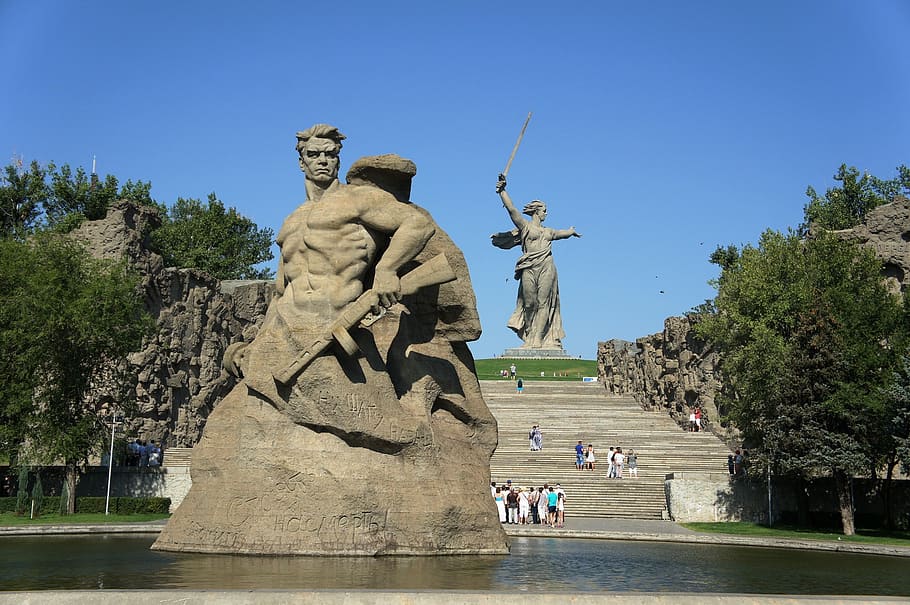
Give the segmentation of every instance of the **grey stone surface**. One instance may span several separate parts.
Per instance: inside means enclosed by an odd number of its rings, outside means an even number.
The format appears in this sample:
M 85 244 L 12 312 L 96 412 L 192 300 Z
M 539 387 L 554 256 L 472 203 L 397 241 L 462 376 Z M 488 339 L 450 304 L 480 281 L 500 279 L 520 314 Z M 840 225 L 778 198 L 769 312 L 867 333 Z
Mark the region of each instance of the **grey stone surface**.
M 662 332 L 641 338 L 633 342 L 614 340 L 598 343 L 598 377 L 610 394 L 632 396 L 647 410 L 659 409 L 665 411 L 681 426 L 687 426 L 690 406 L 700 406 L 703 413 L 703 421 L 718 437 L 732 444 L 738 437 L 734 429 L 723 427 L 717 422 L 720 416 L 715 397 L 720 388 L 719 359 L 716 352 L 695 336 L 692 326 L 697 316 L 667 317 Z
M 219 282 L 201 271 L 165 267 L 160 256 L 149 249 L 146 234 L 161 221 L 155 210 L 121 201 L 113 205 L 104 219 L 85 223 L 73 233 L 85 242 L 94 256 L 118 260 L 124 258 L 141 274 L 146 307 L 157 323 L 157 334 L 144 342 L 141 350 L 131 355 L 128 361 L 137 380 L 136 393 L 138 416 L 126 418 L 128 431 L 145 439 L 153 439 L 169 447 L 192 447 L 199 439 L 206 419 L 216 405 L 236 384 L 236 379 L 221 368 L 224 351 L 231 342 L 241 339 L 250 339 L 255 335 L 275 287 L 269 282 L 231 282 L 229 288 L 221 290 Z M 92 396 L 105 403 L 115 403 L 106 393 L 104 388 L 98 388 Z
M 505 349 L 501 357 L 508 359 L 572 359 L 568 352 L 561 348 L 557 349 L 539 349 L 518 347 L 520 348 L 513 348 Z
M 480 333 L 471 283 L 462 254 L 426 212 L 404 198 L 416 169 L 410 161 L 390 155 L 358 159 L 345 186 L 336 181 L 342 136 L 334 127 L 319 125 L 298 134 L 300 161 L 306 175 L 307 200 L 288 217 L 277 238 L 281 248 L 276 293 L 253 342 L 233 344 L 225 355 L 225 367 L 243 378 L 210 415 L 201 441 L 193 450 L 191 490 L 154 545 L 155 549 L 218 553 L 337 555 L 506 553 L 509 546 L 488 493 L 490 457 L 497 443 L 496 422 L 483 399 L 466 342 Z M 442 264 L 412 286 L 409 282 L 441 259 Z
M 910 200 L 904 197 L 898 197 L 891 203 L 880 206 L 867 213 L 863 223 L 851 229 L 834 232 L 845 239 L 856 242 L 865 247 L 870 248 L 883 263 L 883 273 L 892 292 L 905 292 L 910 284 Z
M 523 340 L 523 348 L 562 350 L 562 340 L 565 336 L 562 324 L 557 272 L 552 253 L 552 241 L 582 236 L 573 227 L 563 230 L 551 229 L 542 225 L 547 215 L 546 205 L 540 200 L 532 200 L 520 212 L 515 206 L 506 190 L 506 179 L 501 174 L 496 189 L 509 216 L 516 228 L 512 230 L 491 235 L 491 239 L 494 246 L 504 249 L 520 246 L 523 253 L 516 264 L 514 277 L 519 283 L 516 307 L 507 325 Z M 530 216 L 530 221 L 523 218 L 522 214 Z

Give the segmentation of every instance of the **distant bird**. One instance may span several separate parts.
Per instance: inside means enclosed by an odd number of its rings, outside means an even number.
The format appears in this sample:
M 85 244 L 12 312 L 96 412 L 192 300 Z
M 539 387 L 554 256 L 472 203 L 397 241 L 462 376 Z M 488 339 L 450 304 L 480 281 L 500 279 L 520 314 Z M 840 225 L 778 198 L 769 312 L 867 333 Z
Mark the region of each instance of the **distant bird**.
M 665 292 L 664 290 L 660 290 L 659 292 L 660 294 L 664 294 Z

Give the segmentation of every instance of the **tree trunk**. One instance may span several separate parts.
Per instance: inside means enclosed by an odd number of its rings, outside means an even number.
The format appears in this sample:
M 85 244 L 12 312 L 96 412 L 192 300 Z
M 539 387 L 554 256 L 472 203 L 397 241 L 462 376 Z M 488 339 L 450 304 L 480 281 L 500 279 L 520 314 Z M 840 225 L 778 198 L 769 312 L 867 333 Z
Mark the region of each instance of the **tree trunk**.
M 833 472 L 841 517 L 844 535 L 850 536 L 855 534 L 854 519 L 854 514 L 852 501 L 850 477 L 842 470 L 836 470 Z
M 66 510 L 67 514 L 74 514 L 75 512 L 77 468 L 75 462 L 67 462 L 65 466 L 65 480 L 67 487 L 67 497 Z

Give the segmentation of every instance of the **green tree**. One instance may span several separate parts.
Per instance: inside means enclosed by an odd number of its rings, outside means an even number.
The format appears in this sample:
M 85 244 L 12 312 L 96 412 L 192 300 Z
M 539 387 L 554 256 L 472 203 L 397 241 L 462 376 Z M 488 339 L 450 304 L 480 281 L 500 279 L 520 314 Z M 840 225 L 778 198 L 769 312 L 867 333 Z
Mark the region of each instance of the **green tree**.
M 849 478 L 872 467 L 872 454 L 878 446 L 875 431 L 868 427 L 883 414 L 882 387 L 888 383 L 895 360 L 895 340 L 901 321 L 901 302 L 887 291 L 881 279 L 881 263 L 870 252 L 828 234 L 804 241 L 794 233 L 786 235 L 768 230 L 761 237 L 757 247 L 746 246 L 735 254 L 715 255 L 725 263 L 717 283 L 716 313 L 705 317 L 695 329 L 721 352 L 724 386 L 722 398 L 745 439 L 759 446 L 762 460 L 780 472 L 801 477 L 829 474 L 835 479 L 844 533 L 854 533 Z
M 891 202 L 898 195 L 910 196 L 910 168 L 904 165 L 899 166 L 897 176 L 889 180 L 883 180 L 865 173 L 861 174 L 855 167 L 848 167 L 843 163 L 834 178 L 841 185 L 827 189 L 824 196 L 820 196 L 813 187 L 809 186 L 806 192 L 809 201 L 804 208 L 804 221 L 800 228 L 800 234 L 806 235 L 813 224 L 823 229 L 830 230 L 849 229 L 861 223 L 867 212 L 878 206 Z
M 119 191 L 117 177 L 108 174 L 102 181 L 95 175 L 88 176 L 82 167 L 77 167 L 74 172 L 67 163 L 57 169 L 51 164 L 51 174 L 50 195 L 44 203 L 44 208 L 48 224 L 53 225 L 70 215 L 78 214 L 89 220 L 103 219 L 111 203 L 117 199 Z
M 74 507 L 77 464 L 103 446 L 106 432 L 100 420 L 106 406 L 125 401 L 132 385 L 125 370 L 125 355 L 140 346 L 142 337 L 154 326 L 144 307 L 137 276 L 127 270 L 125 264 L 93 259 L 81 244 L 65 236 L 42 232 L 27 241 L 0 240 L 0 349 L 5 353 L 0 358 L 0 452 L 42 464 L 63 461 L 66 467 L 66 482 L 70 501 L 67 510 L 72 513 Z M 98 404 L 86 404 L 87 394 L 101 384 L 113 386 L 106 399 L 100 398 Z
M 49 194 L 49 188 L 46 182 L 48 172 L 33 160 L 26 170 L 20 160 L 5 167 L 0 178 L 0 237 L 22 237 L 31 231 L 43 211 L 43 205 Z
M 251 220 L 241 215 L 232 207 L 228 209 L 212 192 L 205 205 L 198 199 L 179 198 L 169 212 L 161 227 L 152 233 L 152 240 L 164 257 L 166 265 L 184 268 L 195 268 L 205 271 L 217 279 L 266 279 L 272 277 L 272 271 L 255 266 L 274 258 L 270 248 L 274 235 L 270 228 L 261 229 Z

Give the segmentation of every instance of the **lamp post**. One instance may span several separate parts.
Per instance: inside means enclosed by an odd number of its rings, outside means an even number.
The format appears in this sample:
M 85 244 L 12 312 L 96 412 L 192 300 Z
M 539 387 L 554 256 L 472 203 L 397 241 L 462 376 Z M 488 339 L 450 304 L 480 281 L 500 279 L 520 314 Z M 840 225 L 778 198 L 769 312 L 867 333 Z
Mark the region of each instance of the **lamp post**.
M 108 473 L 105 510 L 105 515 L 109 515 L 109 504 L 113 462 L 113 450 L 116 426 L 122 422 L 118 418 L 115 411 L 111 418 L 111 432 L 110 447 L 108 465 L 109 468 Z

